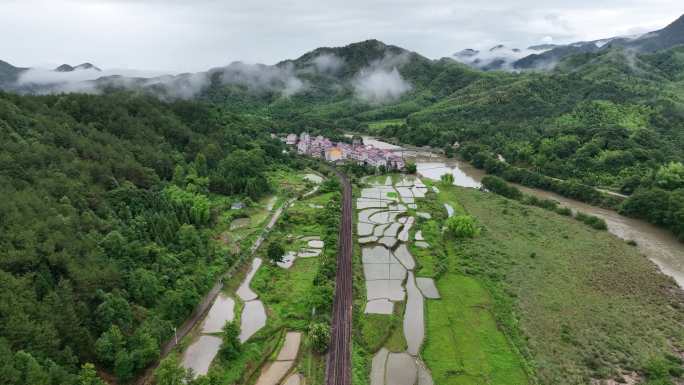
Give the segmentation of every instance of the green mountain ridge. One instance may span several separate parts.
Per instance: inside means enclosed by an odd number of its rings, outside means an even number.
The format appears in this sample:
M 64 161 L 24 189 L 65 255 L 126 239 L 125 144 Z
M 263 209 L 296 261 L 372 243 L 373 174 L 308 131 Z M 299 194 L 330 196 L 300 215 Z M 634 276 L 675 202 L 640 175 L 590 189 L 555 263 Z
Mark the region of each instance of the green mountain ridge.
M 629 49 L 641 53 L 651 53 L 660 50 L 667 49 L 684 44 L 684 14 L 663 29 L 651 32 L 635 38 L 616 37 L 594 41 L 573 43 L 566 45 L 557 46 L 545 52 L 537 54 L 532 54 L 514 62 L 513 67 L 517 69 L 536 69 L 550 66 L 563 59 L 571 55 L 587 53 L 594 53 L 618 47 Z

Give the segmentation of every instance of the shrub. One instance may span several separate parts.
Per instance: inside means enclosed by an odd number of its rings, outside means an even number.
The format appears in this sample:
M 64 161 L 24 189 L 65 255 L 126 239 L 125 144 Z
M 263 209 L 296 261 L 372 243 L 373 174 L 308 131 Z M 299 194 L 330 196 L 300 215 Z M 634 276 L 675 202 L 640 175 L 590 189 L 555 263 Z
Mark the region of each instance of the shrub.
M 453 235 L 460 238 L 471 238 L 479 234 L 479 229 L 476 224 L 475 220 L 472 216 L 466 215 L 459 215 L 449 218 L 446 222 L 446 226 L 448 231 Z
M 268 258 L 274 263 L 282 262 L 285 253 L 283 248 L 280 243 L 276 242 L 271 242 L 268 247 L 267 254 Z
M 606 221 L 601 218 L 591 215 L 586 214 L 579 212 L 577 212 L 574 218 L 590 226 L 595 229 L 600 230 L 606 230 L 607 226 Z
M 220 349 L 220 353 L 221 357 L 225 360 L 231 360 L 235 358 L 240 354 L 242 347 L 240 342 L 239 337 L 240 332 L 239 327 L 235 322 L 227 322 L 223 328 L 222 337 L 223 340 Z
M 309 326 L 308 331 L 308 337 L 310 342 L 313 349 L 319 353 L 324 353 L 328 348 L 330 337 L 330 330 L 329 326 L 323 323 L 314 323 Z
M 511 186 L 502 179 L 495 176 L 488 175 L 482 178 L 482 183 L 483 187 L 492 192 L 503 196 L 512 199 L 520 200 L 523 195 L 515 186 Z
M 446 173 L 442 175 L 441 174 L 440 179 L 442 184 L 447 185 L 452 185 L 454 182 L 454 178 L 453 174 L 449 173 Z

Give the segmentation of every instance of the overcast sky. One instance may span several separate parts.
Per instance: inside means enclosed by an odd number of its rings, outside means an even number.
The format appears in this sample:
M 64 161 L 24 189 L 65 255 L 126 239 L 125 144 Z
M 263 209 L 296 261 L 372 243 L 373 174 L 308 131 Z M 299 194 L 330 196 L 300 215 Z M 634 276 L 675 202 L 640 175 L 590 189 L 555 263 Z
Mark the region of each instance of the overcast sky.
M 487 48 L 500 43 L 513 47 L 523 47 L 544 42 L 560 43 L 639 33 L 661 28 L 684 13 L 682 0 L 490 0 L 486 1 L 460 0 L 309 0 L 299 1 L 277 0 L 0 0 L 0 59 L 18 66 L 51 66 L 63 63 L 77 64 L 88 60 L 103 68 L 128 68 L 175 71 L 198 71 L 240 60 L 272 64 L 286 58 L 294 58 L 318 46 L 337 46 L 372 38 L 412 50 L 432 58 L 447 56 L 465 48 Z

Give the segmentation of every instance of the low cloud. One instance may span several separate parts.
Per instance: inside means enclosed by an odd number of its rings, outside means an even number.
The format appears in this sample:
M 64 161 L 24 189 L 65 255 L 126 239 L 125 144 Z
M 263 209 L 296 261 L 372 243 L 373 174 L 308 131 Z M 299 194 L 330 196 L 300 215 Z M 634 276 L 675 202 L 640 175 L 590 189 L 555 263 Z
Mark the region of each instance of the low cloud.
M 486 50 L 479 51 L 473 50 L 464 50 L 453 55 L 453 59 L 473 67 L 483 69 L 492 69 L 490 68 L 505 70 L 513 70 L 513 63 L 518 60 L 533 54 L 539 54 L 549 50 L 551 48 L 541 49 L 513 49 L 503 46 L 499 46 Z M 549 66 L 552 68 L 555 62 Z
M 239 62 L 234 62 L 227 66 L 210 71 L 213 72 L 220 72 L 221 83 L 240 85 L 245 87 L 252 91 L 259 92 L 281 92 L 285 96 L 291 96 L 305 89 L 305 83 L 295 75 L 294 68 L 290 63 L 282 66 L 272 66 L 260 64 L 250 64 Z
M 209 85 L 209 79 L 206 73 L 174 75 L 165 75 L 159 76 L 159 72 L 155 71 L 123 70 L 114 70 L 98 71 L 94 69 L 86 69 L 63 72 L 38 68 L 32 68 L 21 73 L 15 85 L 20 91 L 41 94 L 64 93 L 82 93 L 99 94 L 107 87 L 147 91 L 164 98 L 177 98 L 188 99 L 194 97 L 205 87 Z
M 317 71 L 320 73 L 334 74 L 338 72 L 345 64 L 344 60 L 333 54 L 321 54 L 312 60 L 313 63 Z
M 141 87 L 147 89 L 156 89 L 165 96 L 174 99 L 191 99 L 199 94 L 210 85 L 211 81 L 209 75 L 203 71 L 199 73 L 185 74 L 174 76 L 169 75 L 145 80 L 141 85 L 127 85 L 121 81 L 125 82 L 127 79 L 121 79 L 119 83 L 122 88 L 130 88 Z
M 22 73 L 14 86 L 20 91 L 40 94 L 61 93 L 101 93 L 104 88 L 119 88 L 144 91 L 165 99 L 189 99 L 197 96 L 211 84 L 211 77 L 217 72 L 222 85 L 230 84 L 241 85 L 253 92 L 279 92 L 284 96 L 291 96 L 305 89 L 306 84 L 295 76 L 292 65 L 280 67 L 236 62 L 224 67 L 216 68 L 206 72 L 189 73 L 176 75 L 162 75 L 149 71 L 120 70 L 100 71 L 89 69 L 62 72 L 46 69 L 30 69 Z
M 372 104 L 382 104 L 397 100 L 405 93 L 412 89 L 412 85 L 403 78 L 398 69 L 402 65 L 406 63 L 410 58 L 408 54 L 402 54 L 400 55 L 386 55 L 383 59 L 373 62 L 368 67 L 362 68 L 352 82 L 356 94 L 358 98 Z

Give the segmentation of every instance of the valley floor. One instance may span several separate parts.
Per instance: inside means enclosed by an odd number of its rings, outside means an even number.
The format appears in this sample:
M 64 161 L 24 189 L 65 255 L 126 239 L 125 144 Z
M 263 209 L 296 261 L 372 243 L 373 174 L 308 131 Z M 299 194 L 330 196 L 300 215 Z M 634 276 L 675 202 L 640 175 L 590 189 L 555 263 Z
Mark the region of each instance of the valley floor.
M 417 231 L 432 248 L 419 248 L 413 243 L 408 247 L 416 261 L 415 276 L 434 278 L 442 299 L 425 300 L 426 337 L 419 355 L 430 370 L 435 384 L 588 384 L 608 380 L 655 379 L 681 373 L 681 353 L 684 349 L 684 296 L 672 279 L 660 273 L 655 265 L 627 243 L 604 231 L 598 231 L 570 218 L 473 189 L 436 184 L 438 194 L 430 190 L 424 199 L 416 199 L 417 207 L 405 215 L 417 217 L 410 236 L 413 240 Z M 407 346 L 401 329 L 405 306 L 398 302 L 392 315 L 363 314 L 363 273 L 357 265 L 356 291 L 357 357 L 356 370 L 370 372 L 371 358 L 382 346 L 391 351 L 402 351 Z M 475 218 L 482 231 L 473 239 L 457 239 L 442 231 L 448 215 L 444 203 L 453 208 L 454 215 L 467 214 Z M 429 219 L 416 216 L 417 211 L 431 214 Z M 665 368 L 665 375 L 655 373 L 653 367 Z

